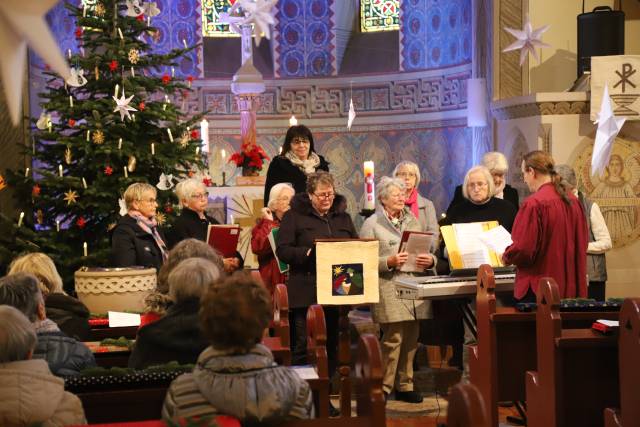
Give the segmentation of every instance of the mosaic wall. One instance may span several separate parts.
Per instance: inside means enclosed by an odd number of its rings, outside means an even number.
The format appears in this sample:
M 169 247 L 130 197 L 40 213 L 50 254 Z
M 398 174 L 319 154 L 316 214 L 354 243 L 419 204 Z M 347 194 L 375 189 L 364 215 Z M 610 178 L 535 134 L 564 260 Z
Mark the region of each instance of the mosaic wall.
M 400 65 L 403 71 L 439 68 L 471 62 L 472 56 L 472 17 L 471 0 L 402 0 L 401 5 L 400 54 L 401 58 Z

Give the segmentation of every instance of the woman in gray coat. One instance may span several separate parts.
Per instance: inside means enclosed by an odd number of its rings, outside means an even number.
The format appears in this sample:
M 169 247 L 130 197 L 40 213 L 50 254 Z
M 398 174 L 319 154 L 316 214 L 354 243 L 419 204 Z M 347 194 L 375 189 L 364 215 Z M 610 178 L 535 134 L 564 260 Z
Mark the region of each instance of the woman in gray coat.
M 426 274 L 427 270 L 435 266 L 436 258 L 430 253 L 417 254 L 416 265 L 421 273 L 404 273 L 399 270 L 409 257 L 408 252 L 398 252 L 403 231 L 422 231 L 421 225 L 405 205 L 405 184 L 399 179 L 383 177 L 378 185 L 378 198 L 380 205 L 376 213 L 364 222 L 360 234 L 361 238 L 374 238 L 379 240 L 379 276 L 380 298 L 379 303 L 373 305 L 373 319 L 379 323 L 382 330 L 382 353 L 385 370 L 383 380 L 383 390 L 387 396 L 396 387 L 395 399 L 413 403 L 421 403 L 422 396 L 413 390 L 413 361 L 416 351 L 419 332 L 419 320 L 431 317 L 430 302 L 417 300 L 402 300 L 397 297 L 393 281 L 398 277 L 414 274 Z

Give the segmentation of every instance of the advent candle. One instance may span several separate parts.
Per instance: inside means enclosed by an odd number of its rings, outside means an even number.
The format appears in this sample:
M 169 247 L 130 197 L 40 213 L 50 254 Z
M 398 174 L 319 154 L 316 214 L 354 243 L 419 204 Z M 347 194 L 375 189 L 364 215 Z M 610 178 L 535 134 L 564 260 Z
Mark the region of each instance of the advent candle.
M 18 227 L 22 227 L 20 226 L 22 225 L 25 213 L 23 212 L 21 212 L 19 216 L 18 225 Z
M 82 183 L 84 188 L 87 189 L 88 187 L 86 181 L 84 177 L 82 177 Z
M 58 168 L 59 172 L 59 176 L 62 177 L 63 177 L 63 168 L 61 164 L 60 163 Z
M 365 197 L 363 209 L 366 210 L 375 210 L 375 201 L 374 178 L 374 161 L 364 161 L 364 191 Z
M 73 108 L 74 104 L 73 103 L 73 98 L 71 94 L 69 97 L 69 103 L 71 108 Z
M 25 175 L 23 176 L 28 177 L 30 170 L 30 169 L 28 166 L 25 171 Z
M 151 154 L 154 155 L 155 155 L 155 147 L 154 143 L 151 143 Z
M 203 119 L 200 123 L 200 130 L 201 144 L 203 153 L 209 153 L 209 124 L 207 120 Z
M 126 164 L 124 167 L 124 177 L 127 178 L 128 178 L 128 170 Z
M 84 257 L 87 257 L 88 255 L 88 249 L 87 242 L 84 242 L 83 245 L 83 251 Z
M 119 138 L 118 143 L 118 149 L 120 150 L 122 147 L 122 138 Z
M 60 221 L 58 220 L 56 220 L 56 231 L 59 232 L 60 230 Z

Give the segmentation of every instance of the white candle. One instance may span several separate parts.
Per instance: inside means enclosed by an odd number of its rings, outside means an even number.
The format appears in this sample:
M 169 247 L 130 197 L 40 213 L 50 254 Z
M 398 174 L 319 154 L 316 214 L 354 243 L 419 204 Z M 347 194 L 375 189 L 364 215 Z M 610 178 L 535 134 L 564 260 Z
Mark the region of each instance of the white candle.
M 196 153 L 195 151 L 196 155 L 198 155 L 200 151 L 200 147 L 196 147 Z
M 90 140 L 90 130 L 87 130 L 86 137 L 86 141 L 89 142 Z
M 135 77 L 135 74 L 133 66 L 131 68 L 131 73 L 132 77 Z
M 86 181 L 84 177 L 82 177 L 83 188 L 84 187 L 86 190 L 88 187 Z
M 225 156 L 226 158 L 226 153 L 225 149 L 221 149 L 221 157 L 224 164 Z
M 63 167 L 60 163 L 58 168 L 59 172 L 59 176 L 62 177 L 63 177 Z
M 83 6 L 83 17 L 86 17 L 87 9 L 86 5 L 84 8 Z
M 116 97 L 117 99 L 119 90 L 119 85 L 117 84 L 116 83 L 114 97 Z
M 173 66 L 171 68 L 171 74 L 172 78 L 175 77 L 175 70 Z
M 279 154 L 282 154 L 282 146 L 280 146 L 279 149 Z
M 136 117 L 135 114 L 131 114 L 131 119 L 134 123 L 136 121 Z
M 154 155 L 155 155 L 155 144 L 153 143 L 151 143 L 151 154 Z
M 189 48 L 188 47 L 187 44 L 186 39 L 183 39 L 182 41 L 185 49 Z
M 73 97 L 71 94 L 69 97 L 69 103 L 71 108 L 73 108 L 74 104 L 73 103 Z
M 291 128 L 291 126 L 296 126 L 298 123 L 297 119 L 296 119 L 295 115 L 292 115 L 289 120 L 289 124 Z
M 364 189 L 365 197 L 363 209 L 367 210 L 371 210 L 375 209 L 375 201 L 374 178 L 374 161 L 365 161 L 363 167 L 364 165 Z
M 25 171 L 25 175 L 23 176 L 28 177 L 30 170 L 30 169 L 28 166 Z
M 234 219 L 232 214 L 230 214 L 230 224 L 234 224 Z
M 200 123 L 200 135 L 202 142 L 201 141 L 202 149 L 203 153 L 208 153 L 209 151 L 209 124 L 207 120 L 203 119 Z
M 84 257 L 87 257 L 88 255 L 88 247 L 87 242 L 84 242 L 83 245 L 83 251 Z
M 56 220 L 56 231 L 59 232 L 60 230 L 60 221 L 58 220 Z
M 173 143 L 174 141 L 172 133 L 170 128 L 167 128 L 167 132 L 171 143 L 172 142 Z
M 122 147 L 122 138 L 119 138 L 118 143 L 118 149 L 120 150 Z
M 120 39 L 123 39 L 123 34 L 120 28 L 118 28 L 117 30 L 118 32 L 118 36 L 119 34 Z
M 125 178 L 128 178 L 128 171 L 127 166 L 124 166 L 124 174 Z
M 68 49 L 68 57 L 70 60 L 72 55 L 71 53 L 71 49 Z
M 24 212 L 21 212 L 19 216 L 18 225 L 18 227 L 21 227 L 24 217 Z
M 52 121 L 50 120 L 48 120 L 47 123 L 48 132 L 51 133 L 52 131 Z

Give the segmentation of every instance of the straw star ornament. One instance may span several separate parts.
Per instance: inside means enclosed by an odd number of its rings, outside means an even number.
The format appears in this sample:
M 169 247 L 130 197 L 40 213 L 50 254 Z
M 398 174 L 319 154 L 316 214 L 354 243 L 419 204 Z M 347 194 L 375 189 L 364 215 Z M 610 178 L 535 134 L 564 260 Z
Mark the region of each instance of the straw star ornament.
M 129 104 L 134 96 L 134 94 L 127 98 L 123 89 L 122 93 L 122 97 L 118 98 L 116 96 L 112 96 L 112 97 L 116 103 L 116 106 L 113 112 L 119 112 L 122 121 L 124 121 L 125 115 L 129 119 L 131 119 L 130 111 L 138 111 L 137 109 L 129 105 Z

